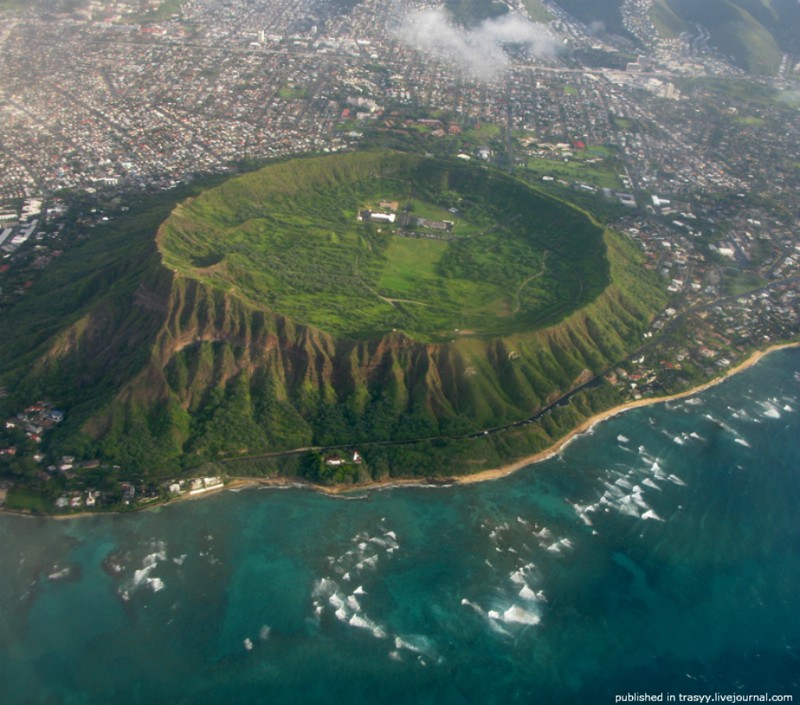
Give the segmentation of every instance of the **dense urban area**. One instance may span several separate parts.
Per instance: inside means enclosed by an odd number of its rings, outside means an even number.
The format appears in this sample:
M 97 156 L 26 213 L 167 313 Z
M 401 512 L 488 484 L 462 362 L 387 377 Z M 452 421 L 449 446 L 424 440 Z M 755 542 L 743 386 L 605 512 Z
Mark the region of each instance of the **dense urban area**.
M 800 327 L 798 215 L 800 211 L 800 57 L 785 55 L 775 76 L 748 77 L 698 33 L 665 40 L 654 30 L 648 0 L 624 2 L 625 37 L 581 23 L 547 0 L 513 0 L 510 13 L 521 23 L 536 22 L 535 31 L 476 65 L 469 51 L 482 45 L 458 40 L 459 29 L 424 33 L 420 19 L 439 22 L 442 17 L 431 3 L 325 2 L 318 0 L 94 2 L 79 8 L 0 9 L 0 313 L 24 300 L 34 281 L 70 247 L 95 235 L 147 195 L 215 174 L 237 173 L 288 155 L 353 150 L 378 145 L 490 163 L 593 211 L 640 247 L 648 268 L 660 274 L 670 298 L 634 354 L 605 375 L 628 398 L 678 392 L 723 373 L 756 349 L 796 340 Z M 69 414 L 50 399 L 31 399 L 0 428 L 0 457 L 26 452 L 37 462 L 42 482 L 56 477 L 64 488 L 55 505 L 62 510 L 128 505 L 221 487 L 220 477 L 185 479 L 161 485 L 122 482 L 104 487 L 98 463 L 35 451 L 43 438 Z M 0 505 L 13 484 L 6 480 L 0 487 Z

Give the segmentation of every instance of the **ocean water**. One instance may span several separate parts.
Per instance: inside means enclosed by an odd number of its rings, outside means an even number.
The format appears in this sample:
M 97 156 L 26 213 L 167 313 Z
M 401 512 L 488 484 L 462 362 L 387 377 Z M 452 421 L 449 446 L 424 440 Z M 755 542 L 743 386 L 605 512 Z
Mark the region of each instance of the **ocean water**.
M 98 516 L 68 522 L 0 515 L 0 703 L 94 704 L 379 703 L 611 703 L 624 694 L 800 694 L 800 350 L 771 353 L 756 366 L 695 397 L 628 412 L 593 428 L 551 459 L 494 482 L 450 488 L 399 488 L 332 499 L 303 489 L 242 490 L 126 516 Z

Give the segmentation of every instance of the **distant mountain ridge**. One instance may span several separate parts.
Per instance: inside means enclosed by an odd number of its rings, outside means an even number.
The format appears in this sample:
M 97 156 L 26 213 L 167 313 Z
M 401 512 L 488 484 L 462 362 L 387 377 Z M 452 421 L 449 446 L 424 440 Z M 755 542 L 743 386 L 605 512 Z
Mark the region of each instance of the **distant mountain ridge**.
M 710 35 L 709 44 L 724 55 L 729 56 L 736 65 L 750 73 L 773 75 L 779 66 L 783 53 L 800 54 L 800 4 L 793 0 L 654 0 L 650 13 L 657 30 L 664 36 L 676 36 L 684 32 L 697 33 L 697 26 L 704 28 Z M 555 0 L 559 5 L 579 19 L 587 23 L 600 22 L 612 33 L 626 33 L 621 14 L 622 0 Z

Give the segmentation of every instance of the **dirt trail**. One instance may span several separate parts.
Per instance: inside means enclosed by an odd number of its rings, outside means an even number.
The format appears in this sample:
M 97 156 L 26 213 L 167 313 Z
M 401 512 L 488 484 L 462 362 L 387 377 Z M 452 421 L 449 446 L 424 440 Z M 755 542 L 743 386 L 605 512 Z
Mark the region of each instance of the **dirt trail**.
M 546 270 L 546 260 L 548 252 L 547 250 L 543 254 L 542 264 L 539 272 L 530 276 L 521 283 L 517 290 L 515 295 L 516 303 L 510 315 L 514 315 L 519 312 L 521 305 L 521 294 L 526 285 L 533 280 L 542 276 Z

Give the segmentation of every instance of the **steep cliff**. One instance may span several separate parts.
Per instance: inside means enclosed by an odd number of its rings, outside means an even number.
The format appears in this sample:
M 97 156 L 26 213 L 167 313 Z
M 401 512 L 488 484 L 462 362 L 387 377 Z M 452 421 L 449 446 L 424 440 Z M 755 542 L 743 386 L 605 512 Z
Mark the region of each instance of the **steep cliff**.
M 71 421 L 56 439 L 60 447 L 87 457 L 96 456 L 142 473 L 156 475 L 231 458 L 257 458 L 301 447 L 364 443 L 367 460 L 375 442 L 423 441 L 430 463 L 403 465 L 405 456 L 380 445 L 380 459 L 359 469 L 361 473 L 465 472 L 498 458 L 510 458 L 542 445 L 542 428 L 522 429 L 508 447 L 494 443 L 492 452 L 471 452 L 470 466 L 454 466 L 448 459 L 461 458 L 457 438 L 528 418 L 549 402 L 603 371 L 634 349 L 663 296 L 642 267 L 636 249 L 620 235 L 597 229 L 607 283 L 590 299 L 557 323 L 522 330 L 511 324 L 506 335 L 452 329 L 447 340 L 391 329 L 369 337 L 336 334 L 288 316 L 245 292 L 235 282 L 214 274 L 221 261 L 210 260 L 201 240 L 185 250 L 195 259 L 188 265 L 163 243 L 170 235 L 161 227 L 157 247 L 151 232 L 105 255 L 100 270 L 87 267 L 82 275 L 69 279 L 70 291 L 83 290 L 84 302 L 72 300 L 62 328 L 41 339 L 23 370 L 16 366 L 13 388 L 17 396 L 48 396 L 69 407 Z M 199 227 L 196 220 L 185 219 L 186 205 L 175 211 L 180 228 Z M 282 466 L 279 460 L 254 467 L 266 472 Z M 302 471 L 302 463 L 292 456 L 291 472 Z

